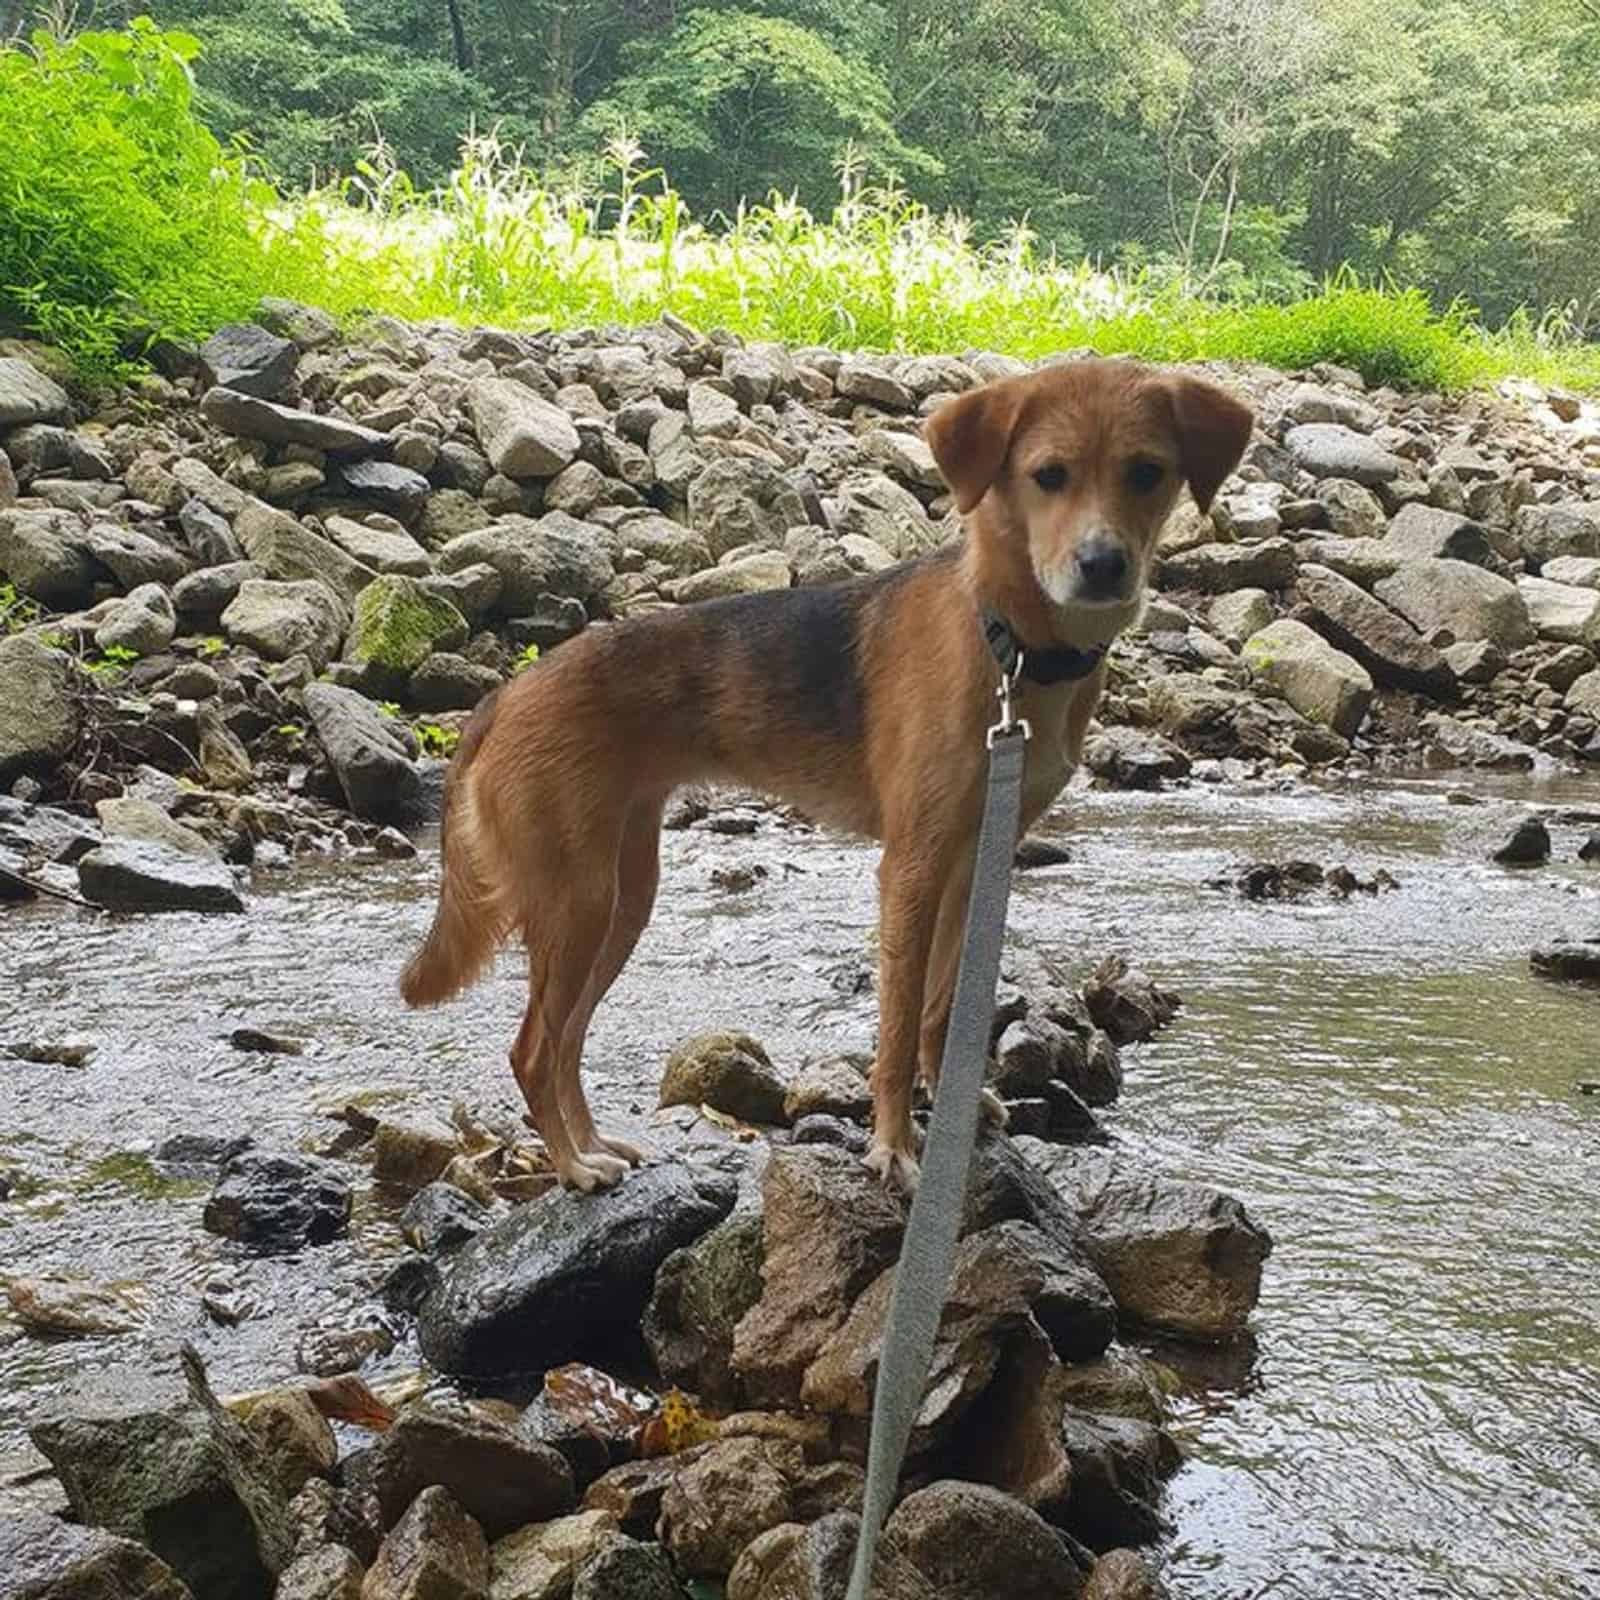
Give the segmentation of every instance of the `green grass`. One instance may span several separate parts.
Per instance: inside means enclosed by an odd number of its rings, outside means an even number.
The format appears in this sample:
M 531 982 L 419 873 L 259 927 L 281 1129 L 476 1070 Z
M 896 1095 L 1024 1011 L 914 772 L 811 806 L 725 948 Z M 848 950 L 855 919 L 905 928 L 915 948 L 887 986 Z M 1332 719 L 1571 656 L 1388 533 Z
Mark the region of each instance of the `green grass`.
M 1019 226 L 1002 242 L 979 244 L 962 218 L 934 216 L 898 192 L 848 187 L 832 217 L 817 217 L 781 195 L 725 219 L 695 220 L 661 172 L 645 170 L 642 152 L 621 142 L 609 151 L 610 180 L 596 193 L 554 190 L 491 134 L 469 136 L 452 179 L 438 191 L 419 191 L 379 148 L 349 179 L 309 194 L 277 194 L 238 150 L 224 150 L 192 113 L 188 67 L 198 41 L 141 24 L 0 53 L 0 314 L 64 343 L 82 363 L 105 370 L 146 347 L 153 331 L 197 338 L 224 321 L 249 315 L 263 292 L 298 297 L 351 319 L 368 312 L 528 327 L 640 324 L 670 310 L 702 329 L 725 328 L 743 336 L 875 351 L 952 352 L 978 347 L 1028 358 L 1080 347 L 1159 360 L 1230 359 L 1298 369 L 1324 359 L 1355 367 L 1372 382 L 1453 390 L 1513 375 L 1600 391 L 1600 347 L 1579 343 L 1550 321 L 1485 333 L 1465 306 L 1438 313 L 1419 292 L 1340 279 L 1294 304 L 1222 303 L 1191 298 L 1149 273 L 1122 274 L 1053 259 Z

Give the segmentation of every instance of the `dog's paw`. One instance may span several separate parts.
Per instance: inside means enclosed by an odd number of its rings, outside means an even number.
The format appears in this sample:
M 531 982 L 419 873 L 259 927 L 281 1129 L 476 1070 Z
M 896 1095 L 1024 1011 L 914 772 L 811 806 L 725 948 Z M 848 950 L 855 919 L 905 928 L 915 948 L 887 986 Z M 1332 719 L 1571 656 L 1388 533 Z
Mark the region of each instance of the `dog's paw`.
M 626 1163 L 612 1156 L 591 1152 L 557 1168 L 557 1175 L 562 1187 L 587 1194 L 615 1187 L 630 1169 Z
M 1009 1125 L 1009 1113 L 1004 1103 L 994 1091 L 986 1088 L 982 1092 L 980 1107 L 983 1120 L 996 1129 L 1002 1130 Z
M 910 1153 L 885 1144 L 874 1143 L 863 1160 L 864 1165 L 876 1176 L 886 1189 L 909 1196 L 915 1193 L 920 1175 L 920 1165 L 915 1156 Z
M 626 1141 L 606 1135 L 599 1135 L 601 1153 L 620 1159 L 630 1167 L 637 1167 L 645 1163 L 646 1155 L 640 1148 Z

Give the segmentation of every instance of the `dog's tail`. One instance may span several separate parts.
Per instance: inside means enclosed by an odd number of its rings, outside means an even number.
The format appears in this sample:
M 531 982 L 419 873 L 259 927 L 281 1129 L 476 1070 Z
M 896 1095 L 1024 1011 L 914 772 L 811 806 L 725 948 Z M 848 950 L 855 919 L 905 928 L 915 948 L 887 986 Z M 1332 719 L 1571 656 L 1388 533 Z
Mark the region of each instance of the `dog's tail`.
M 469 779 L 470 767 L 494 718 L 493 694 L 466 726 L 446 783 L 441 830 L 442 877 L 434 919 L 423 945 L 406 965 L 400 981 L 400 992 L 407 1005 L 414 1008 L 441 1004 L 467 989 L 492 961 L 506 931 L 505 914 L 495 894 L 483 860 L 487 843 Z

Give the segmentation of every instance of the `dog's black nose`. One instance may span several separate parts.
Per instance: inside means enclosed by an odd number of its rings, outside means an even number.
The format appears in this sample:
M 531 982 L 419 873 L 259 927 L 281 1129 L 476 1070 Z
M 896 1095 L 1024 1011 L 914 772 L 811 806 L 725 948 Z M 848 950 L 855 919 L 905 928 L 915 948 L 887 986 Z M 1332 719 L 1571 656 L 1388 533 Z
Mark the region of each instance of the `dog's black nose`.
M 1077 554 L 1076 561 L 1079 574 L 1079 587 L 1086 597 L 1106 597 L 1120 594 L 1128 571 L 1128 560 L 1125 548 L 1118 540 L 1106 535 L 1096 534 L 1084 541 Z

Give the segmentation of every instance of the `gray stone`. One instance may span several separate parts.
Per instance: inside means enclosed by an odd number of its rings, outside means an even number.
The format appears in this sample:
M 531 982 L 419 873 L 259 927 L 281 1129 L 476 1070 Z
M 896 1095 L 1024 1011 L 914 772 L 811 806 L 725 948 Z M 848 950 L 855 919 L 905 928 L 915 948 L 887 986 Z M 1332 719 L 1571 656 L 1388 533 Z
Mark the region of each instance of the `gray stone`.
M 576 598 L 589 606 L 607 589 L 616 574 L 605 546 L 605 531 L 555 512 L 537 521 L 517 515 L 506 516 L 486 528 L 455 538 L 440 551 L 440 568 L 448 573 L 483 562 L 500 574 L 501 590 L 497 608 L 509 616 L 531 613 L 542 595 L 553 594 Z
M 891 410 L 910 411 L 915 409 L 917 400 L 910 388 L 896 379 L 882 363 L 868 358 L 852 357 L 842 362 L 834 379 L 835 388 L 841 396 L 865 401 Z
M 1563 556 L 1541 564 L 1540 575 L 1552 581 L 1577 587 L 1600 590 L 1600 559 L 1594 558 Z
M 1515 539 L 1531 566 L 1538 570 L 1546 563 L 1561 558 L 1600 558 L 1600 502 L 1567 501 L 1553 504 L 1524 506 L 1517 512 L 1514 525 Z
M 1309 615 L 1307 620 L 1335 646 L 1363 665 L 1377 683 L 1440 697 L 1452 693 L 1457 677 L 1442 654 L 1418 634 L 1406 621 L 1354 583 L 1327 568 L 1309 562 L 1301 566 L 1296 584 Z
M 546 512 L 561 512 L 580 519 L 612 498 L 615 486 L 609 484 L 604 472 L 588 461 L 579 460 L 573 462 L 545 485 L 543 502 Z
M 378 573 L 393 573 L 415 577 L 425 577 L 433 571 L 432 561 L 427 552 L 415 539 L 403 532 L 371 528 L 348 517 L 330 515 L 324 525 L 327 536 L 356 561 Z
M 842 484 L 833 527 L 842 544 L 848 538 L 866 538 L 885 549 L 897 560 L 919 555 L 942 544 L 953 529 L 931 521 L 916 496 L 883 473 L 870 471 L 851 473 Z M 806 517 L 796 517 L 794 522 L 804 522 Z
M 616 530 L 612 543 L 618 554 L 627 549 L 638 551 L 649 561 L 659 562 L 678 576 L 687 576 L 714 565 L 714 558 L 703 534 L 659 514 L 630 519 Z
M 268 296 L 262 298 L 256 308 L 256 318 L 268 329 L 291 339 L 302 350 L 320 349 L 337 341 L 341 333 L 337 320 L 324 310 L 282 297 Z
M 1579 678 L 1565 691 L 1564 704 L 1569 712 L 1587 716 L 1600 723 L 1600 668 Z
M 349 462 L 341 468 L 340 476 L 348 490 L 404 522 L 411 522 L 422 511 L 432 491 L 428 479 L 419 472 L 397 463 L 372 460 Z
M 414 527 L 417 538 L 430 550 L 436 550 L 458 536 L 490 525 L 494 520 L 493 514 L 472 494 L 458 488 L 442 488 L 431 493 Z
M 592 1552 L 578 1564 L 573 1579 L 572 1600 L 683 1600 L 684 1592 L 677 1580 L 669 1560 L 659 1545 L 636 1540 L 619 1533 L 613 1533 L 601 1541 Z
M 1435 559 L 1405 562 L 1393 575 L 1376 583 L 1376 596 L 1425 636 L 1446 628 L 1457 642 L 1483 640 L 1511 650 L 1532 642 L 1535 636 L 1525 602 L 1514 584 L 1475 565 L 1451 560 Z
M 22 594 L 47 606 L 64 609 L 85 603 L 92 591 L 97 569 L 84 548 L 81 524 L 73 514 L 57 510 L 15 509 L 0 511 L 0 570 Z
M 201 372 L 207 384 L 221 385 L 242 394 L 271 402 L 283 398 L 294 384 L 299 353 L 293 343 L 254 323 L 224 325 L 200 347 Z
M 690 426 L 695 435 L 702 438 L 730 438 L 738 435 L 742 422 L 739 404 L 733 396 L 707 382 L 698 382 L 691 385 L 688 392 L 688 414 Z
M 113 649 L 131 650 L 141 656 L 156 654 L 170 644 L 176 632 L 176 616 L 173 604 L 165 588 L 156 583 L 142 584 L 113 605 L 94 633 L 95 646 L 104 653 Z
M 217 853 L 201 834 L 177 821 L 157 802 L 134 795 L 127 794 L 98 801 L 96 813 L 108 837 L 140 841 L 182 854 L 210 860 L 217 860 Z
M 1393 575 L 1405 562 L 1399 551 L 1390 548 L 1381 540 L 1328 538 L 1308 540 L 1297 546 L 1301 561 L 1321 565 L 1369 590 L 1379 580 Z
M 408 702 L 424 713 L 471 709 L 484 696 L 501 685 L 501 676 L 493 669 L 450 652 L 436 652 L 420 664 L 410 676 L 405 689 Z
M 14 504 L 19 495 L 19 484 L 9 456 L 4 448 L 0 448 L 0 511 L 4 511 Z
M 1083 755 L 1084 765 L 1098 777 L 1118 788 L 1148 790 L 1160 788 L 1164 781 L 1184 778 L 1190 773 L 1191 763 L 1183 751 L 1155 731 L 1126 727 L 1108 727 L 1086 743 Z
M 781 550 L 753 551 L 744 556 L 664 584 L 664 592 L 676 602 L 685 603 L 786 588 L 792 586 L 794 575 L 788 558 Z
M 246 909 L 230 869 L 220 860 L 206 859 L 145 841 L 112 839 L 83 856 L 77 865 L 79 888 L 86 899 L 109 910 L 129 912 L 162 912 L 185 911 L 236 913 Z
M 880 465 L 893 477 L 902 482 L 920 487 L 938 490 L 945 488 L 944 480 L 929 447 L 920 435 L 902 430 L 874 429 L 864 434 L 859 444 L 863 454 Z
M 1193 589 L 1216 595 L 1242 589 L 1279 590 L 1287 587 L 1294 581 L 1296 562 L 1294 545 L 1285 538 L 1272 538 L 1249 544 L 1210 543 L 1160 557 L 1159 582 L 1163 589 Z
M 231 641 L 249 646 L 269 661 L 285 661 L 296 655 L 305 655 L 315 671 L 322 671 L 337 653 L 348 617 L 336 593 L 315 579 L 287 582 L 245 577 L 221 614 L 221 629 Z
M 502 582 L 499 572 L 486 562 L 467 565 L 449 573 L 433 573 L 423 578 L 423 585 L 430 593 L 448 600 L 472 623 L 485 616 L 495 607 L 501 594 Z
M 1279 414 L 1290 424 L 1334 423 L 1362 433 L 1373 432 L 1383 420 L 1378 408 L 1359 397 L 1317 384 L 1302 382 L 1295 385 L 1278 402 Z
M 1358 730 L 1370 707 L 1374 686 L 1366 669 L 1303 623 L 1287 618 L 1272 623 L 1248 639 L 1241 654 L 1256 676 L 1276 688 L 1298 712 L 1350 739 Z
M 317 580 L 350 604 L 377 574 L 329 540 L 308 528 L 291 515 L 252 498 L 240 509 L 233 528 L 248 558 L 264 567 L 273 578 L 286 581 Z
M 581 441 L 577 430 L 567 413 L 514 379 L 481 377 L 473 382 L 467 391 L 466 402 L 480 441 L 495 470 L 514 480 L 552 477 L 578 457 Z
M 778 469 L 739 456 L 715 461 L 688 484 L 689 523 L 702 535 L 715 559 L 744 546 L 780 547 L 788 527 L 807 521 L 802 499 Z
M 1446 559 L 1470 563 L 1482 567 L 1491 567 L 1496 559 L 1487 534 L 1478 524 L 1462 516 L 1421 503 L 1411 503 L 1401 507 L 1384 536 L 1384 543 L 1399 552 L 1403 559 Z
M 385 1540 L 362 1586 L 363 1600 L 489 1600 L 489 1549 L 482 1529 L 443 1487 L 431 1486 L 423 1489 Z
M 1327 525 L 1336 537 L 1369 538 L 1380 536 L 1384 531 L 1387 519 L 1382 503 L 1372 490 L 1361 484 L 1347 479 L 1329 479 L 1317 485 L 1316 496 L 1326 515 Z
M 384 823 L 402 820 L 416 810 L 422 798 L 422 782 L 399 729 L 359 692 L 330 684 L 312 683 L 302 693 L 305 707 L 352 812 L 362 819 Z
M 224 432 L 277 445 L 299 444 L 340 457 L 372 454 L 387 442 L 383 433 L 331 416 L 292 408 L 242 394 L 220 385 L 208 390 L 200 404 L 201 416 Z
M 76 745 L 80 718 L 75 698 L 72 661 L 63 651 L 50 648 L 25 634 L 0 638 L 0 784 L 8 785 L 21 774 L 47 772 L 71 755 Z
M 1319 479 L 1332 478 L 1348 479 L 1369 486 L 1390 483 L 1404 470 L 1402 461 L 1366 436 L 1338 423 L 1305 423 L 1289 428 L 1283 442 L 1297 465 Z
M 131 590 L 145 584 L 173 585 L 189 572 L 189 563 L 179 552 L 138 531 L 115 524 L 101 522 L 92 524 L 82 537 L 83 546 L 93 560 L 110 571 L 124 590 Z
M 324 1545 L 297 1558 L 280 1576 L 273 1600 L 363 1600 L 363 1586 L 366 1570 L 354 1552 L 341 1545 Z
M 1211 604 L 1207 613 L 1208 622 L 1215 633 L 1229 643 L 1238 646 L 1273 620 L 1274 611 L 1269 594 L 1264 589 L 1244 588 L 1217 597 Z
M 243 551 L 234 536 L 229 521 L 196 496 L 184 502 L 179 511 L 179 522 L 189 552 L 200 567 L 214 567 L 243 560 Z
M 1423 719 L 1422 732 L 1427 741 L 1424 756 L 1425 764 L 1434 769 L 1446 769 L 1457 766 L 1475 767 L 1493 770 L 1529 770 L 1535 764 L 1534 752 L 1525 746 L 1449 716 L 1435 715 Z M 1456 646 L 1447 655 L 1451 656 L 1464 647 Z
M 68 394 L 59 384 L 25 360 L 15 357 L 0 357 L 0 429 L 39 422 L 64 421 L 70 417 L 71 403 Z
M 1541 639 L 1592 647 L 1600 646 L 1600 590 L 1571 586 L 1539 577 L 1524 576 L 1518 579 L 1517 587 L 1526 605 L 1532 625 Z
M 195 1600 L 187 1586 L 153 1553 L 140 1544 L 96 1528 L 81 1527 L 38 1512 L 24 1510 L 0 1519 L 0 1600 Z

